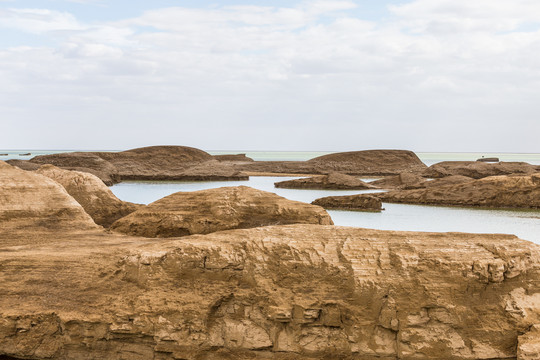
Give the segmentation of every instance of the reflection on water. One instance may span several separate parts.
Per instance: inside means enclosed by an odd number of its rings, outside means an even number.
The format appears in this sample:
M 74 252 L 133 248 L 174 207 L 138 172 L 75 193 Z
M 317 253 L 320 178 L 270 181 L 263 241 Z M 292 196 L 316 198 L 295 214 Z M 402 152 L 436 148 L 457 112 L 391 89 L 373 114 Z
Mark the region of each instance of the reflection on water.
M 380 213 L 345 211 L 329 211 L 336 225 L 360 227 L 387 230 L 450 232 L 495 233 L 515 234 L 521 238 L 535 242 L 540 244 L 540 211 L 528 211 L 494 210 L 452 207 L 421 206 L 417 205 L 392 204 L 384 203 L 385 211 Z M 249 181 L 189 182 L 127 182 L 114 185 L 111 189 L 121 200 L 147 204 L 177 191 L 193 191 L 226 186 L 234 186 L 243 185 L 275 193 L 288 199 L 309 202 L 324 196 L 345 195 L 373 192 L 373 190 L 356 191 L 344 190 L 302 190 L 274 188 L 274 182 L 294 179 L 294 177 L 251 177 Z

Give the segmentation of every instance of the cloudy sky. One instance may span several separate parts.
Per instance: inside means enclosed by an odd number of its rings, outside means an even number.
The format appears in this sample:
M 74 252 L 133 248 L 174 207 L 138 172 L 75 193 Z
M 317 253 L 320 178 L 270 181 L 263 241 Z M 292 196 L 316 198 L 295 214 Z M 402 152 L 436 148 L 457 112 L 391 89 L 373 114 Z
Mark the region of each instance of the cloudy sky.
M 540 152 L 540 0 L 412 0 L 304 1 L 106 0 L 0 0 L 0 149 L 122 149 L 155 144 L 189 145 L 209 150 L 305 150 L 337 151 L 379 148 L 399 148 L 424 151 Z

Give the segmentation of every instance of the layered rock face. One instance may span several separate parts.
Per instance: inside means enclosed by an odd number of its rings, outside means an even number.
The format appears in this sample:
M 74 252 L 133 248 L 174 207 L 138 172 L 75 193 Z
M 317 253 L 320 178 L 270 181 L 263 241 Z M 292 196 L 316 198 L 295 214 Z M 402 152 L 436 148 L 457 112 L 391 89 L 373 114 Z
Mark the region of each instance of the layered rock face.
M 273 185 L 278 188 L 303 189 L 343 189 L 358 190 L 371 189 L 378 188 L 362 181 L 356 177 L 334 172 L 327 175 L 306 178 L 296 179 L 285 181 L 277 182 Z
M 139 208 L 144 206 L 122 201 L 117 198 L 99 178 L 89 173 L 65 170 L 56 167 L 52 165 L 43 165 L 40 169 L 35 172 L 50 178 L 63 186 L 68 193 L 78 202 L 97 224 L 107 227 L 117 220 L 133 212 Z
M 0 275 L 3 280 L 0 299 L 0 354 L 29 359 L 237 359 L 241 358 L 304 359 L 350 358 L 361 359 L 517 359 L 519 341 L 521 354 L 534 352 L 525 348 L 525 335 L 540 319 L 540 248 L 513 236 L 392 232 L 329 226 L 291 225 L 238 230 L 159 241 L 108 234 L 101 236 L 80 236 L 75 242 L 68 233 L 59 233 L 45 246 L 20 246 L 6 251 L 0 228 Z
M 423 189 L 413 190 L 391 191 L 386 193 L 376 194 L 385 202 L 405 203 L 414 204 L 445 205 L 460 206 L 473 206 L 503 208 L 511 208 L 540 209 L 540 174 L 526 176 L 494 176 L 466 182 L 454 185 L 454 184 L 435 186 Z
M 191 192 L 179 192 L 161 199 L 117 221 L 111 226 L 112 230 L 126 234 L 149 237 L 174 237 L 195 234 L 205 234 L 217 231 L 242 228 L 249 228 L 270 225 L 299 223 L 328 225 L 333 223 L 327 212 L 320 207 L 286 199 L 275 194 L 243 186 L 237 187 L 227 187 Z
M 72 198 L 61 185 L 45 176 L 22 170 L 0 160 L 0 228 L 15 230 L 19 229 L 36 228 L 58 230 L 73 228 L 92 229 L 98 227 L 77 201 Z
M 181 173 L 182 179 L 188 181 L 244 181 L 249 180 L 249 176 L 246 174 L 237 170 L 230 164 L 225 164 L 217 160 L 210 160 L 193 166 L 185 170 Z
M 381 199 L 375 196 L 367 195 L 365 194 L 361 196 L 356 195 L 342 196 L 332 196 L 320 198 L 313 201 L 312 204 L 320 206 L 326 209 L 341 209 L 348 210 L 371 211 L 377 211 L 377 212 L 382 210 L 382 203 Z
M 523 162 L 508 162 L 488 163 L 476 161 L 446 161 L 432 165 L 423 172 L 423 176 L 431 178 L 439 178 L 454 175 L 461 175 L 476 179 L 492 176 L 516 174 L 530 175 L 536 172 L 540 172 L 540 166 L 530 164 Z

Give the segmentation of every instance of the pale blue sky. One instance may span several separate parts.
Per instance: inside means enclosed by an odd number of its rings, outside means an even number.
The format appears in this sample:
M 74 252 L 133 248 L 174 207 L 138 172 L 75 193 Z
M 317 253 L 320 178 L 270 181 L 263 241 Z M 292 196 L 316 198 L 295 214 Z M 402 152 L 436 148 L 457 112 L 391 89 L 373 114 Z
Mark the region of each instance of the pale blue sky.
M 477 151 L 538 152 L 540 73 L 540 2 L 525 0 L 492 0 L 314 1 L 124 1 L 0 0 L 0 126 L 0 148 L 46 148 L 117 149 L 156 144 L 181 144 L 207 149 L 286 150 L 315 150 L 332 151 L 377 148 L 404 148 L 420 151 Z

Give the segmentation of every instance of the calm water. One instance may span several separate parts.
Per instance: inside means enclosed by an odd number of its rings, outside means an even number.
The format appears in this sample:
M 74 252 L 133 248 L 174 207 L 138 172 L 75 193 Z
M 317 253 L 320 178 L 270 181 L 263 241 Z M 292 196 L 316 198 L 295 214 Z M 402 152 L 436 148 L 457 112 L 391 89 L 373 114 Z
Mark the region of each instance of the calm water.
M 540 211 L 522 211 L 486 210 L 463 208 L 389 204 L 384 203 L 385 211 L 379 213 L 344 211 L 328 211 L 336 225 L 393 230 L 448 232 L 495 233 L 505 233 L 518 235 L 521 239 L 526 239 L 540 244 Z M 147 204 L 177 191 L 193 191 L 225 186 L 233 186 L 244 185 L 263 190 L 273 192 L 288 199 L 309 202 L 320 197 L 336 195 L 350 195 L 375 191 L 313 190 L 298 190 L 274 188 L 274 182 L 294 179 L 290 177 L 251 177 L 249 181 L 213 182 L 127 182 L 114 185 L 111 189 L 120 199 L 128 201 Z
M 343 211 L 329 211 L 336 225 L 351 226 L 389 230 L 426 231 L 445 232 L 452 231 L 478 233 L 503 233 L 514 234 L 520 237 L 540 244 L 540 211 L 518 211 L 496 210 L 392 204 L 384 204 L 385 211 L 378 213 Z M 121 200 L 147 204 L 177 191 L 193 191 L 218 187 L 244 185 L 271 192 L 290 199 L 309 203 L 315 199 L 324 196 L 357 194 L 371 191 L 346 191 L 298 190 L 273 188 L 274 182 L 292 179 L 291 177 L 251 177 L 250 181 L 220 182 L 128 182 L 115 185 L 111 189 Z M 522 161 L 540 165 L 540 154 L 478 153 L 416 153 L 427 166 L 441 161 L 462 160 L 475 160 L 481 157 L 498 157 L 502 161 Z M 212 154 L 246 153 L 250 157 L 260 161 L 283 160 L 297 161 L 309 159 L 329 153 L 327 152 L 286 152 L 264 151 L 208 151 Z M 67 150 L 0 150 L 0 160 L 15 159 L 29 159 L 34 156 L 69 151 Z M 32 153 L 22 157 L 21 154 Z

